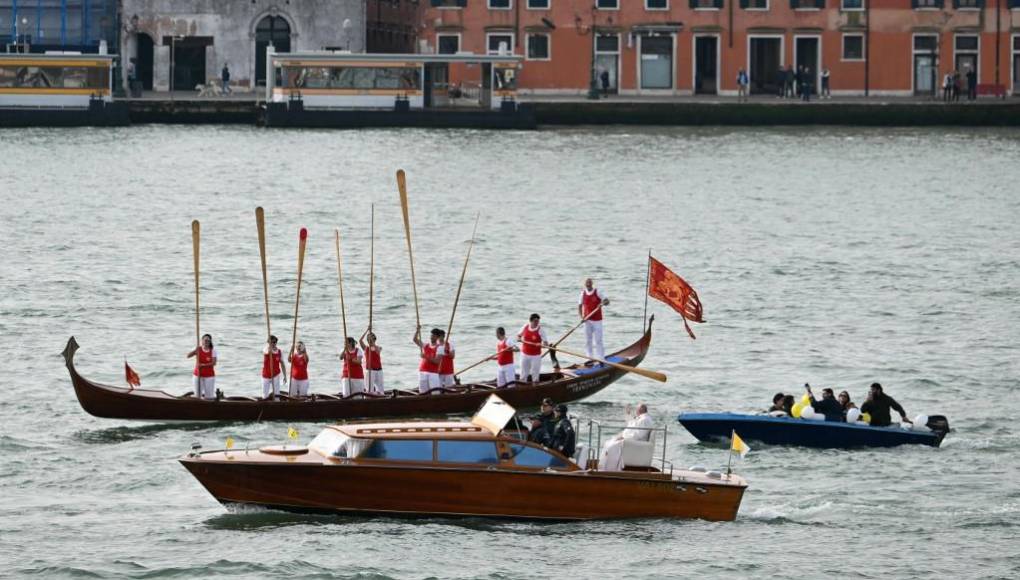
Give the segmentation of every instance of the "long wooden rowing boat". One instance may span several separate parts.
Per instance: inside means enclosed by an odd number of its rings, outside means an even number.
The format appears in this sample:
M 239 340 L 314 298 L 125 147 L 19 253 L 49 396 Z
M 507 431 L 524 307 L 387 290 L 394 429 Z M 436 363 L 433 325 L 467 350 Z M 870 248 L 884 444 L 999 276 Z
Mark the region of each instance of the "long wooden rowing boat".
M 96 383 L 81 376 L 75 368 L 74 357 L 79 346 L 72 335 L 63 353 L 78 400 L 85 411 L 97 417 L 154 421 L 290 421 L 390 417 L 417 417 L 475 412 L 490 394 L 496 392 L 508 403 L 518 409 L 535 408 L 546 398 L 565 403 L 585 398 L 603 389 L 621 377 L 626 371 L 605 365 L 590 367 L 575 365 L 565 367 L 556 373 L 542 373 L 539 383 L 518 385 L 497 389 L 493 381 L 461 385 L 447 389 L 436 389 L 424 395 L 413 391 L 394 389 L 383 395 L 356 394 L 349 397 L 321 394 L 298 398 L 281 397 L 275 401 L 241 396 L 228 396 L 217 399 L 199 399 L 190 394 L 177 396 L 161 390 L 122 387 Z M 638 366 L 646 355 L 651 339 L 651 319 L 644 335 L 633 344 L 608 356 L 609 361 L 629 366 Z

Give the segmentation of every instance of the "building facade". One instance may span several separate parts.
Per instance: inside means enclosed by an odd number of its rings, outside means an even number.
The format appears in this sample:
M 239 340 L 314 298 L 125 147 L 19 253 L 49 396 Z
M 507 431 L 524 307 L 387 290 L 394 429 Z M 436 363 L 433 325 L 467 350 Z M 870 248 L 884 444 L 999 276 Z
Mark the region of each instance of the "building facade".
M 946 73 L 976 71 L 979 84 L 996 84 L 1020 96 L 1020 0 L 432 0 L 422 11 L 421 49 L 440 53 L 509 51 L 527 58 L 518 80 L 520 91 L 541 94 L 582 94 L 605 77 L 611 93 L 651 95 L 736 94 L 738 70 L 749 72 L 752 94 L 778 94 L 782 69 L 807 67 L 816 92 L 821 86 L 820 72 L 828 67 L 833 95 L 905 96 L 934 94 Z
M 0 52 L 24 52 L 71 51 L 87 53 L 96 53 L 100 51 L 100 44 L 104 44 L 110 52 L 116 52 L 118 0 L 0 0 Z

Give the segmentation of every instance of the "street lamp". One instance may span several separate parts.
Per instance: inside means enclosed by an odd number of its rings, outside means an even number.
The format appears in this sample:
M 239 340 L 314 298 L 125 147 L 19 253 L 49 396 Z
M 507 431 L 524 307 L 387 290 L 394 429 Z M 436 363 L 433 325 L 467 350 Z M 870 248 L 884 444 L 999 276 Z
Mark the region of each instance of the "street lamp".
M 346 44 L 346 50 L 350 53 L 350 47 L 351 41 L 350 37 L 351 33 L 351 30 L 353 26 L 352 22 L 349 18 L 345 18 L 342 23 L 343 34 Z

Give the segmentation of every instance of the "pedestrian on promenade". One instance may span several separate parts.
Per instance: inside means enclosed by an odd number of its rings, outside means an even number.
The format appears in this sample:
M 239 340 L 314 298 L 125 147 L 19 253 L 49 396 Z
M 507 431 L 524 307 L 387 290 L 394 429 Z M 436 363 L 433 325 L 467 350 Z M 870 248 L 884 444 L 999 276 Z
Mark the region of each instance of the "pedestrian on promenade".
M 810 102 L 810 95 L 812 91 L 813 84 L 811 81 L 811 72 L 809 68 L 805 66 L 802 66 L 800 72 L 799 86 L 802 100 L 805 102 Z
M 792 97 L 796 98 L 801 96 L 802 75 L 803 67 L 795 67 L 793 74 L 793 92 Z
M 945 73 L 942 86 L 943 92 L 943 101 L 947 103 L 951 101 L 952 95 L 952 88 L 953 78 L 951 73 Z
M 601 83 L 603 98 L 608 98 L 610 83 L 610 76 L 608 70 L 603 69 L 599 76 Z
M 821 98 L 831 99 L 830 80 L 830 71 L 828 67 L 824 67 L 821 76 L 822 89 Z
M 977 74 L 975 68 L 971 68 L 965 73 L 968 93 L 968 100 L 972 101 L 976 100 L 977 80 Z
M 787 67 L 784 84 L 784 97 L 793 98 L 795 91 L 795 73 L 792 65 Z
M 953 102 L 958 102 L 960 98 L 960 93 L 961 85 L 960 74 L 958 70 L 953 70 L 953 77 L 952 98 Z
M 748 99 L 749 77 L 744 69 L 740 68 L 737 75 L 738 99 L 739 102 L 746 102 Z
M 222 90 L 223 94 L 229 94 L 232 92 L 229 85 L 230 77 L 230 73 L 229 68 L 227 63 L 225 63 L 221 71 L 221 80 Z

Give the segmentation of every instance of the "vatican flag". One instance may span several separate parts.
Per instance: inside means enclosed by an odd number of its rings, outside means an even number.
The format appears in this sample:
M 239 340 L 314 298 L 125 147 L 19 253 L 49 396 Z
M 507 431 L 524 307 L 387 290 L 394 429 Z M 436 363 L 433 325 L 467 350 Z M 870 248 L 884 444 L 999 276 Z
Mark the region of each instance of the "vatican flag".
M 288 437 L 293 440 L 297 439 L 299 435 L 298 431 L 294 428 L 290 426 L 288 426 Z
M 739 454 L 743 458 L 751 449 L 739 436 L 735 431 L 732 431 L 731 451 Z

